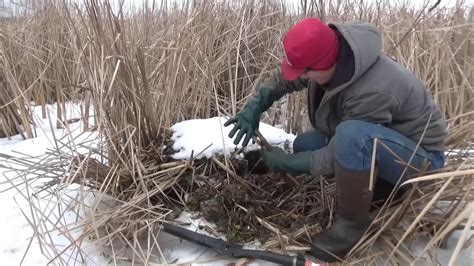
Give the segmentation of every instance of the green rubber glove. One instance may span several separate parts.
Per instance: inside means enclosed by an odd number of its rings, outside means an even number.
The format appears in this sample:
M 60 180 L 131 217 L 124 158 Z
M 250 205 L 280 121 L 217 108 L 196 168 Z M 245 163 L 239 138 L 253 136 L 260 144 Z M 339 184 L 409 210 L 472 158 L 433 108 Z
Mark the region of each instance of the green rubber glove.
M 262 155 L 264 162 L 271 171 L 276 172 L 282 173 L 301 174 L 310 174 L 309 167 L 310 169 L 310 157 L 311 153 L 310 151 L 297 153 L 293 154 L 288 154 L 280 148 L 274 147 L 271 151 L 266 150 L 262 150 Z
M 225 122 L 224 126 L 226 127 L 232 124 L 235 124 L 233 128 L 230 132 L 228 136 L 232 139 L 237 132 L 237 135 L 233 142 L 236 146 L 239 144 L 245 134 L 245 137 L 242 143 L 242 146 L 247 146 L 250 140 L 254 135 L 255 130 L 258 129 L 261 114 L 269 108 L 273 103 L 276 99 L 274 91 L 269 88 L 263 87 L 258 90 L 257 94 L 252 97 L 246 104 L 242 110 L 234 117 Z

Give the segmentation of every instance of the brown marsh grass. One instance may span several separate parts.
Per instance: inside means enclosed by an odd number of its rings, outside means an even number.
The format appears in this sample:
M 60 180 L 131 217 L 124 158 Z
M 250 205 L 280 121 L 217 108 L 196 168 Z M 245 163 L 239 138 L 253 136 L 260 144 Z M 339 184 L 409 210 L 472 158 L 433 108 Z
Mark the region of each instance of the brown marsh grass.
M 283 33 L 298 19 L 307 16 L 317 16 L 328 22 L 362 20 L 375 24 L 383 34 L 384 50 L 419 75 L 448 119 L 449 125 L 448 147 L 460 148 L 450 156 L 450 163 L 443 172 L 424 175 L 414 180 L 410 195 L 400 206 L 384 208 L 375 221 L 375 232 L 356 248 L 350 261 L 372 263 L 382 259 L 391 263 L 417 263 L 419 259 L 406 248 L 408 240 L 427 235 L 431 238 L 426 247 L 426 253 L 440 246 L 455 228 L 471 228 L 473 207 L 472 176 L 472 158 L 463 160 L 462 155 L 472 142 L 474 107 L 473 97 L 474 61 L 473 8 L 460 3 L 452 9 L 437 7 L 429 11 L 431 6 L 415 9 L 406 4 L 391 4 L 385 1 L 372 4 L 344 0 L 332 1 L 300 1 L 294 7 L 275 1 L 185 1 L 180 5 L 157 1 L 132 11 L 118 8 L 107 1 L 87 0 L 81 6 L 59 1 L 46 1 L 33 12 L 3 21 L 0 33 L 0 68 L 1 80 L 0 132 L 8 136 L 24 130 L 27 137 L 34 137 L 33 128 L 29 127 L 31 102 L 42 105 L 55 102 L 61 110 L 65 101 L 78 100 L 83 102 L 84 129 L 98 130 L 102 145 L 85 155 L 77 157 L 76 146 L 65 145 L 69 153 L 58 148 L 41 159 L 50 167 L 27 161 L 19 163 L 35 179 L 55 165 L 59 170 L 53 183 L 62 186 L 75 183 L 94 188 L 95 202 L 83 219 L 84 231 L 79 239 L 71 238 L 71 244 L 65 248 L 80 251 L 82 239 L 88 238 L 112 249 L 114 262 L 124 257 L 135 263 L 149 263 L 159 259 L 152 256 L 159 248 L 155 237 L 160 223 L 187 208 L 182 181 L 198 175 L 222 174 L 230 182 L 243 182 L 235 172 L 228 158 L 217 158 L 204 162 L 192 161 L 176 162 L 169 159 L 170 125 L 187 119 L 229 115 L 237 113 L 256 89 L 260 80 L 277 66 L 282 55 L 280 40 Z M 305 93 L 298 93 L 287 97 L 273 107 L 262 117 L 265 122 L 281 124 L 290 132 L 297 133 L 306 129 Z M 67 262 L 68 258 L 51 243 L 50 234 L 58 230 L 65 235 L 65 224 L 36 208 L 31 208 L 38 240 L 42 243 L 52 261 Z M 305 235 L 305 228 L 278 238 L 279 230 L 263 220 L 263 224 L 275 235 L 263 247 L 278 252 L 289 250 L 304 250 L 308 247 L 296 241 L 295 237 Z M 90 107 L 95 110 L 95 126 L 87 125 Z M 58 126 L 67 126 L 68 118 L 58 112 Z M 464 243 L 460 242 L 453 255 L 453 261 Z M 427 186 L 420 182 L 425 179 L 435 180 Z M 57 195 L 58 189 L 49 188 L 50 194 Z M 463 238 L 469 234 L 469 230 L 463 230 Z M 46 223 L 56 224 L 52 230 Z M 333 211 L 333 199 L 328 204 Z M 437 207 L 447 202 L 447 208 Z M 328 200 L 322 191 L 321 199 Z

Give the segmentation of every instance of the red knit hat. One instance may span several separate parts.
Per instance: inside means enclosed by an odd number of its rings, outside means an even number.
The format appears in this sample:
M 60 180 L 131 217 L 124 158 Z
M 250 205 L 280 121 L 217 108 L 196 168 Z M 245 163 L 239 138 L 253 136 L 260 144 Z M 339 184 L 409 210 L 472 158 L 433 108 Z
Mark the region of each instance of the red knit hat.
M 283 39 L 283 44 L 285 56 L 281 63 L 281 71 L 285 80 L 295 80 L 309 68 L 316 70 L 326 70 L 330 68 L 335 64 L 339 50 L 339 42 L 335 32 L 328 26 L 322 23 L 319 19 L 312 18 L 308 18 L 300 21 L 291 28 L 285 35 Z

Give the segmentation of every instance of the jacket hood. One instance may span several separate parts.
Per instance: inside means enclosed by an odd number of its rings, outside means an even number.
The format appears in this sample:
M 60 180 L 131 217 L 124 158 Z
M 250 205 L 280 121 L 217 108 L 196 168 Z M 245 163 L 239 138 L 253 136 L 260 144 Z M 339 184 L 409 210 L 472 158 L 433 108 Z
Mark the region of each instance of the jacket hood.
M 376 28 L 372 25 L 367 23 L 352 22 L 350 23 L 333 23 L 329 25 L 336 28 L 340 32 L 347 42 L 352 50 L 354 55 L 354 73 L 350 81 L 346 85 L 357 79 L 367 71 L 377 60 L 381 52 L 382 44 L 381 36 Z

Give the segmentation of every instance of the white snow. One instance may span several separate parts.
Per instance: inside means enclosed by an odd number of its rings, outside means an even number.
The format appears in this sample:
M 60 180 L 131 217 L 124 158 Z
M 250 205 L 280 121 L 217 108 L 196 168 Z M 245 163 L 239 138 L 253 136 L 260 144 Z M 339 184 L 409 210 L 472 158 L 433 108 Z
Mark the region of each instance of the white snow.
M 47 119 L 42 119 L 41 107 L 34 107 L 34 113 L 35 129 L 37 134 L 35 138 L 25 140 L 19 135 L 8 138 L 0 138 L 0 203 L 0 208 L 3 218 L 0 222 L 0 235 L 2 239 L 0 243 L 0 261 L 5 265 L 17 265 L 21 262 L 25 265 L 45 265 L 50 262 L 50 258 L 55 256 L 53 249 L 62 250 L 79 238 L 81 230 L 81 223 L 76 210 L 65 210 L 60 225 L 53 225 L 60 215 L 58 206 L 54 203 L 63 202 L 62 207 L 66 206 L 64 199 L 74 200 L 82 188 L 77 185 L 70 185 L 61 196 L 62 200 L 47 197 L 35 199 L 35 206 L 39 206 L 41 211 L 45 216 L 39 216 L 35 211 L 31 212 L 28 200 L 32 200 L 32 190 L 48 180 L 39 180 L 32 184 L 20 187 L 22 191 L 11 188 L 11 179 L 19 174 L 4 167 L 10 167 L 17 169 L 21 167 L 11 162 L 2 160 L 10 156 L 20 159 L 28 155 L 40 156 L 56 145 L 55 139 L 65 138 L 71 141 L 82 142 L 88 139 L 93 140 L 98 137 L 94 131 L 81 135 L 82 122 L 70 124 L 69 130 L 63 129 L 51 129 L 51 125 L 56 126 L 57 105 L 47 105 Z M 210 157 L 214 154 L 224 154 L 224 150 L 230 151 L 236 148 L 226 136 L 232 126 L 222 128 L 225 139 L 220 133 L 222 124 L 226 119 L 216 117 L 208 119 L 184 121 L 173 126 L 175 142 L 178 151 L 174 156 L 179 159 L 188 159 L 193 151 L 195 157 L 202 151 L 198 157 Z M 167 263 L 191 263 L 195 265 L 222 265 L 236 260 L 225 258 L 206 248 L 179 239 L 165 233 L 160 233 L 159 242 Z M 82 259 L 77 258 L 77 252 L 69 250 L 63 257 L 72 259 L 67 264 L 105 265 L 113 262 L 109 256 L 104 256 L 108 250 L 95 246 L 85 239 L 81 244 L 81 249 L 88 255 Z M 52 230 L 52 239 L 46 242 L 54 244 L 56 248 L 41 246 L 30 223 L 34 219 L 46 219 L 46 215 L 50 215 L 51 223 L 46 230 Z M 280 145 L 291 143 L 295 136 L 261 122 L 260 129 L 270 143 Z M 178 220 L 191 223 L 190 229 L 196 230 L 199 225 L 207 223 L 203 220 L 194 218 L 188 213 L 183 213 Z M 68 119 L 81 117 L 80 104 L 67 103 L 66 107 Z M 248 265 L 272 265 L 272 264 L 256 261 Z M 93 195 L 89 193 L 90 198 L 85 200 L 92 203 Z M 250 145 L 249 149 L 256 149 L 258 145 Z M 73 233 L 63 236 L 60 231 Z M 62 230 L 61 226 L 67 226 L 70 230 Z M 93 120 L 89 118 L 89 125 L 93 124 Z M 119 261 L 120 265 L 129 264 Z M 77 149 L 87 152 L 85 148 Z M 208 150 L 203 150 L 211 144 Z M 56 260 L 53 264 L 60 263 Z
M 233 139 L 229 138 L 228 135 L 233 127 L 233 124 L 225 128 L 223 124 L 227 121 L 227 118 L 221 117 L 216 117 L 207 119 L 196 119 L 183 121 L 175 124 L 171 128 L 174 132 L 171 139 L 175 142 L 172 147 L 176 152 L 173 156 L 174 159 L 188 159 L 192 156 L 198 159 L 204 157 L 209 158 L 216 154 L 224 154 L 228 155 L 232 152 L 243 147 L 240 142 L 238 146 L 233 144 Z M 273 127 L 265 123 L 261 122 L 259 125 L 259 130 L 261 133 L 270 144 L 280 146 L 292 143 L 296 136 L 292 134 L 287 134 L 284 130 Z M 252 144 L 252 140 L 246 148 L 246 150 L 253 150 L 258 149 L 258 144 Z
M 48 227 L 39 229 L 40 231 L 56 229 L 51 235 L 50 242 L 55 244 L 58 249 L 64 248 L 71 244 L 71 239 L 76 240 L 81 233 L 80 229 L 72 229 L 81 224 L 76 222 L 77 213 L 71 210 L 66 210 L 60 214 L 58 206 L 48 198 L 41 194 L 31 198 L 32 189 L 39 186 L 48 179 L 33 181 L 25 185 L 18 186 L 19 189 L 11 188 L 11 178 L 18 176 L 18 172 L 1 167 L 11 167 L 19 170 L 21 166 L 12 162 L 4 162 L 0 157 L 0 212 L 2 216 L 0 223 L 0 235 L 2 239 L 0 243 L 0 260 L 3 265 L 19 265 L 22 261 L 24 265 L 45 265 L 49 262 L 49 258 L 54 257 L 52 247 L 40 246 L 38 240 L 38 234 L 34 233 L 33 226 L 29 223 L 35 223 L 40 219 L 45 219 L 48 214 L 51 220 Z M 71 124 L 70 131 L 63 129 L 51 129 L 50 124 L 56 125 L 56 106 L 48 106 L 46 119 L 41 119 L 41 107 L 34 107 L 34 118 L 37 136 L 32 139 L 23 140 L 20 135 L 14 136 L 10 139 L 6 138 L 0 138 L 0 155 L 4 158 L 8 156 L 12 156 L 20 160 L 28 155 L 39 156 L 56 145 L 55 138 L 59 139 L 71 135 L 80 135 L 81 123 Z M 88 252 L 89 256 L 84 258 L 84 264 L 106 264 L 105 257 L 101 256 L 100 249 L 85 241 L 82 245 L 82 249 Z M 72 118 L 80 117 L 80 110 L 79 105 L 70 103 L 67 107 L 67 117 Z M 71 185 L 62 196 L 66 199 L 73 199 L 81 188 L 76 185 Z M 58 234 L 62 225 L 68 225 L 70 234 Z M 28 200 L 33 200 L 38 210 L 32 210 Z M 53 223 L 58 220 L 62 220 L 61 224 L 54 226 Z M 75 259 L 74 252 L 65 253 Z M 95 138 L 92 134 L 87 134 L 91 139 Z M 40 211 L 44 216 L 36 214 Z M 63 215 L 62 219 L 58 218 Z
M 19 190 L 13 189 L 2 191 L 11 186 L 8 180 L 17 174 L 1 166 L 10 166 L 2 160 L 7 156 L 12 156 L 20 160 L 24 156 L 20 153 L 40 156 L 56 144 L 54 140 L 64 136 L 77 137 L 81 133 L 81 122 L 71 124 L 70 131 L 62 129 L 51 129 L 50 125 L 56 125 L 56 106 L 47 106 L 49 119 L 41 119 L 41 111 L 39 107 L 34 108 L 37 134 L 36 139 L 22 140 L 20 136 L 15 136 L 10 139 L 0 139 L 0 210 L 3 216 L 0 222 L 0 261 L 5 265 L 18 265 L 23 259 L 23 265 L 44 265 L 48 263 L 52 254 L 53 247 L 40 247 L 32 226 L 29 221 L 46 218 L 31 211 L 27 198 L 32 193 L 31 188 L 37 187 L 47 180 L 41 180 L 21 186 Z M 194 157 L 210 157 L 215 154 L 229 154 L 241 146 L 236 147 L 227 136 L 232 126 L 227 127 L 222 126 L 226 118 L 216 118 L 190 120 L 175 124 L 172 128 L 174 144 L 173 146 L 178 152 L 173 156 L 177 159 L 189 159 L 192 152 Z M 221 265 L 231 261 L 227 258 L 216 257 L 215 253 L 205 248 L 180 240 L 175 237 L 162 233 L 159 237 L 159 243 L 168 263 L 192 263 L 196 265 Z M 63 235 L 54 224 L 40 230 L 56 230 L 51 234 L 52 238 L 49 242 L 60 248 L 65 248 L 80 235 L 81 222 L 78 216 L 82 214 L 76 210 L 63 210 L 62 225 L 70 228 L 71 235 Z M 88 240 L 82 240 L 81 248 L 89 255 L 82 260 L 75 260 L 74 251 L 68 251 L 72 258 L 67 264 L 105 265 L 111 262 L 110 257 L 103 255 L 104 250 L 93 245 Z M 259 127 L 260 131 L 270 143 L 277 145 L 290 145 L 295 136 L 261 122 Z M 53 199 L 39 196 L 35 199 L 35 206 L 39 206 L 42 213 L 51 213 L 52 221 L 57 220 L 60 214 Z M 459 233 L 455 233 L 448 243 L 448 250 L 438 250 L 440 262 L 447 263 L 459 237 Z M 468 248 L 463 250 L 458 261 L 458 265 L 469 265 L 474 259 L 473 244 Z M 77 185 L 71 185 L 59 196 L 64 199 L 68 198 L 73 201 L 78 194 L 80 189 L 86 189 Z M 67 107 L 68 118 L 77 118 L 81 116 L 79 105 L 70 103 Z M 205 221 L 192 219 L 190 215 L 185 213 L 179 219 L 191 222 L 194 226 Z M 95 133 L 80 135 L 81 140 L 88 138 L 92 140 L 98 137 Z M 413 248 L 414 253 L 420 250 L 424 242 L 420 240 Z M 271 265 L 256 260 L 252 265 Z M 250 145 L 249 149 L 256 149 L 257 145 Z M 89 193 L 91 202 L 94 196 Z

